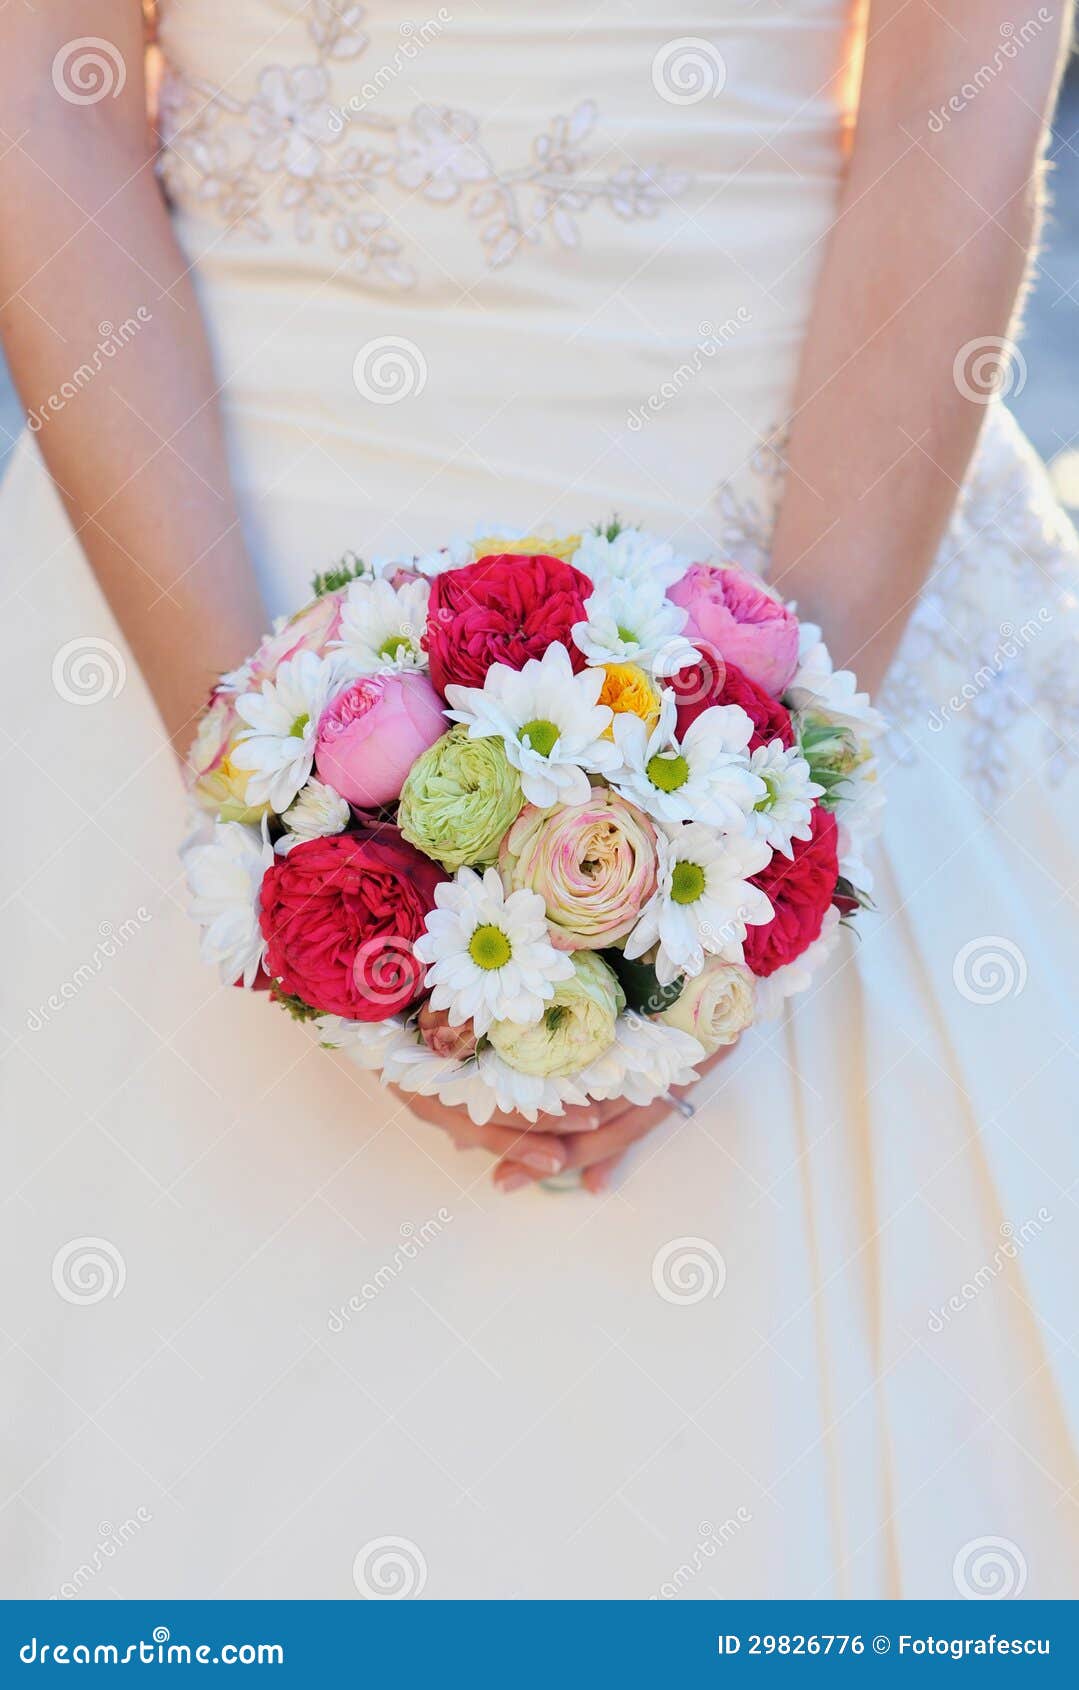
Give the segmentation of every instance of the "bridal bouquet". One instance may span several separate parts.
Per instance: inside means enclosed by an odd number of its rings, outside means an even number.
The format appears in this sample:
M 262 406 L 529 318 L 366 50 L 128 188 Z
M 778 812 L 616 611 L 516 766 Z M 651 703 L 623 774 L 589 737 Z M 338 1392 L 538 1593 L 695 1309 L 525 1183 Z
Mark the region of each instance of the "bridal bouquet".
M 742 568 L 677 557 L 671 546 L 642 530 L 615 525 L 567 538 L 490 535 L 405 561 L 346 562 L 314 583 L 315 596 L 214 689 L 188 760 L 200 820 L 183 853 L 204 955 L 226 982 L 259 988 L 389 1083 L 463 1107 L 480 1124 L 497 1110 L 558 1117 L 568 1104 L 621 1097 L 642 1105 L 697 1077 L 693 1066 L 807 985 L 848 919 L 869 899 L 861 847 L 876 828 L 880 801 L 872 743 L 882 724 L 850 672 L 834 670 L 819 632 Z

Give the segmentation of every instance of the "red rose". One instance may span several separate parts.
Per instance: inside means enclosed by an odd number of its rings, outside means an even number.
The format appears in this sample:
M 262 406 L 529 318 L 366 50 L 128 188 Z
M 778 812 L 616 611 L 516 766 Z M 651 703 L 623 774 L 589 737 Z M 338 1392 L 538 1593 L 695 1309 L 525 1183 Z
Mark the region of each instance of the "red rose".
M 575 673 L 586 667 L 585 655 L 572 643 L 572 624 L 585 619 L 584 602 L 594 590 L 591 581 L 568 563 L 548 555 L 522 556 L 507 554 L 487 556 L 468 566 L 443 573 L 432 582 L 426 631 L 421 642 L 429 657 L 432 682 L 444 696 L 448 684 L 482 687 L 489 666 L 497 661 L 519 671 L 530 658 L 540 658 L 553 642 L 567 647 Z
M 755 731 L 749 743 L 751 751 L 778 738 L 787 749 L 795 744 L 795 736 L 790 714 L 781 702 L 770 695 L 735 664 L 705 651 L 701 663 L 680 671 L 668 682 L 679 702 L 677 715 L 678 733 L 680 738 L 704 710 L 717 705 L 738 705 L 747 712 L 753 722 Z
M 744 945 L 745 962 L 755 975 L 765 977 L 799 957 L 819 936 L 825 914 L 832 900 L 838 877 L 837 828 L 833 814 L 817 805 L 812 814 L 812 837 L 806 841 L 793 841 L 793 861 L 777 851 L 766 869 L 752 877 L 752 882 L 767 894 L 777 914 L 769 924 L 749 927 Z
M 411 1005 L 420 993 L 424 970 L 411 948 L 424 929 L 425 914 L 433 907 L 434 886 L 444 877 L 436 866 L 401 839 L 395 828 L 384 827 L 373 833 L 350 833 L 304 841 L 267 868 L 261 887 L 261 930 L 267 942 L 266 970 L 285 992 L 322 1011 L 365 1022 L 381 1021 Z

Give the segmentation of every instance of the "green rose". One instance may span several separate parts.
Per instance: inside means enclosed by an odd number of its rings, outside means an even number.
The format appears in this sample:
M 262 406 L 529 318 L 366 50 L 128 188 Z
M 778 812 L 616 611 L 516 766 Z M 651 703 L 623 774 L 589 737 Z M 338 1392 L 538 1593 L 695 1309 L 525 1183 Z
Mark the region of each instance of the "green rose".
M 608 1049 L 615 1039 L 615 1022 L 625 1003 L 625 996 L 614 973 L 595 952 L 579 951 L 573 954 L 574 977 L 558 984 L 539 1022 L 525 1027 L 508 1021 L 494 1022 L 487 1033 L 491 1044 L 510 1067 L 529 1075 L 545 1077 L 567 1076 L 578 1072 Z
M 463 866 L 484 867 L 496 865 L 501 841 L 522 808 L 524 802 L 518 772 L 509 764 L 501 740 L 492 738 L 469 739 L 465 727 L 455 726 L 423 753 L 410 770 L 401 793 L 397 824 L 406 840 L 451 872 Z

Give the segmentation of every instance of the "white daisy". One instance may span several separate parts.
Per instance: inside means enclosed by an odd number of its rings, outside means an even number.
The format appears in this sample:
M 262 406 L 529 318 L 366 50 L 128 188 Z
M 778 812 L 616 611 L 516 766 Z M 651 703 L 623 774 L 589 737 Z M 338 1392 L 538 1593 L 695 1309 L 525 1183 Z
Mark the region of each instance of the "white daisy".
M 682 634 L 688 612 L 668 600 L 660 587 L 621 579 L 604 580 L 584 603 L 585 619 L 572 627 L 573 641 L 592 665 L 632 662 L 650 668 L 662 652 L 664 673 L 668 676 L 698 660 L 699 652 Z
M 313 839 L 342 833 L 351 819 L 350 805 L 330 786 L 311 777 L 282 817 L 287 831 L 277 842 L 275 848 L 277 854 L 285 855 L 297 844 Z
M 612 742 L 602 737 L 614 718 L 609 707 L 597 703 L 606 675 L 598 668 L 575 675 L 565 646 L 552 644 L 541 659 L 530 659 L 519 672 L 496 662 L 488 671 L 482 689 L 451 685 L 446 688 L 450 719 L 468 725 L 470 738 L 497 737 L 503 740 L 508 760 L 519 770 L 525 799 L 541 808 L 587 802 L 590 792 L 589 772 L 605 774 L 619 765 L 619 754 Z
M 686 573 L 691 560 L 676 555 L 670 545 L 643 529 L 627 527 L 612 540 L 602 534 L 588 533 L 572 559 L 573 565 L 597 585 L 612 580 L 651 586 L 663 593 Z
M 883 732 L 886 726 L 885 719 L 872 705 L 868 694 L 858 691 L 856 676 L 849 670 L 835 670 L 818 626 L 802 622 L 799 631 L 799 666 L 784 694 L 784 701 L 798 711 L 820 713 L 864 738 L 871 739 Z
M 831 905 L 824 915 L 820 935 L 804 952 L 790 963 L 780 967 L 769 976 L 756 979 L 757 1018 L 769 1022 L 779 1017 L 786 999 L 807 989 L 815 976 L 837 947 L 842 933 L 842 920 L 840 910 Z
M 253 771 L 247 786 L 247 802 L 253 806 L 267 801 L 277 813 L 285 811 L 308 778 L 312 769 L 319 718 L 330 699 L 355 673 L 355 666 L 341 653 L 324 658 L 308 651 L 281 663 L 273 680 L 264 681 L 260 692 L 248 692 L 237 699 L 236 712 L 247 725 L 230 756 L 235 767 Z
M 267 839 L 254 829 L 232 822 L 215 824 L 209 841 L 188 845 L 181 854 L 191 896 L 191 913 L 204 929 L 200 949 L 204 961 L 218 967 L 223 984 L 231 985 L 242 979 L 244 986 L 251 988 L 266 950 L 259 923 L 259 903 L 262 878 L 273 861 L 273 851 Z
M 343 1050 L 358 1067 L 368 1071 L 381 1071 L 394 1052 L 411 1038 L 405 1027 L 405 1018 L 399 1015 L 391 1016 L 382 1021 L 367 1023 L 327 1014 L 314 1020 L 312 1025 L 323 1047 Z
M 350 583 L 343 601 L 339 640 L 334 644 L 351 657 L 359 673 L 367 674 L 394 670 L 426 668 L 428 658 L 419 644 L 426 626 L 430 588 L 427 581 L 410 581 L 395 589 L 386 579 L 359 579 Z
M 705 954 L 719 955 L 730 961 L 741 962 L 747 924 L 759 925 L 772 921 L 774 912 L 768 897 L 748 879 L 766 867 L 773 853 L 765 841 L 741 836 L 717 836 L 711 827 L 698 824 L 683 826 L 676 824 L 657 829 L 658 885 L 624 947 L 627 959 L 636 959 L 658 944 L 654 967 L 660 985 L 670 985 L 684 973 L 693 978 L 703 969 Z
M 767 793 L 757 801 L 749 820 L 750 831 L 789 858 L 793 858 L 792 839 L 807 840 L 812 837 L 811 817 L 815 798 L 823 796 L 825 789 L 812 779 L 809 765 L 797 746 L 788 749 L 777 739 L 753 751 L 750 761 L 751 771 L 763 781 Z
M 445 547 L 439 548 L 417 556 L 406 566 L 428 578 L 432 578 L 449 570 L 463 567 L 472 561 L 472 547 L 469 541 L 463 538 L 455 538 Z
M 462 868 L 454 880 L 441 882 L 435 889 L 436 908 L 425 917 L 426 932 L 414 944 L 415 955 L 427 966 L 426 984 L 432 988 L 431 1007 L 448 1011 L 451 1026 L 471 1020 L 478 1035 L 486 1032 L 494 1020 L 509 1020 L 525 1026 L 538 1021 L 558 982 L 574 976 L 571 956 L 555 949 L 549 940 L 545 906 L 539 895 L 523 889 L 506 896 L 498 871 L 488 868 L 482 879 L 472 869 Z
M 751 771 L 747 748 L 754 729 L 748 714 L 737 705 L 716 706 L 700 713 L 680 741 L 675 737 L 676 705 L 674 694 L 667 688 L 661 694 L 660 720 L 651 734 L 642 719 L 627 712 L 615 716 L 612 733 L 622 762 L 609 777 L 610 785 L 653 817 L 664 822 L 699 821 L 721 828 L 745 831 L 755 803 L 767 794 L 763 781 Z
M 705 1059 L 706 1052 L 697 1039 L 679 1029 L 631 1012 L 620 1016 L 616 1024 L 614 1043 L 575 1078 L 586 1088 L 588 1095 L 597 1101 L 623 1099 L 642 1107 L 648 1106 L 669 1091 L 670 1087 L 688 1085 L 699 1078 L 695 1065 Z

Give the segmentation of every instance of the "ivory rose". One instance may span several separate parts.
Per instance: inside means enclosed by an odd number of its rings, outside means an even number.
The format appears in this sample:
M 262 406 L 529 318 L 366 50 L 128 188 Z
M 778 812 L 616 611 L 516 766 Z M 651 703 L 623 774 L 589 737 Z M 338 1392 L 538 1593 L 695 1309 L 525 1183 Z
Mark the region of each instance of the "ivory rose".
M 745 967 L 713 957 L 707 959 L 701 973 L 692 979 L 687 979 L 677 1000 L 659 1015 L 662 1021 L 695 1037 L 709 1054 L 724 1046 L 732 1045 L 755 1018 L 755 991 L 752 973 Z

